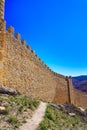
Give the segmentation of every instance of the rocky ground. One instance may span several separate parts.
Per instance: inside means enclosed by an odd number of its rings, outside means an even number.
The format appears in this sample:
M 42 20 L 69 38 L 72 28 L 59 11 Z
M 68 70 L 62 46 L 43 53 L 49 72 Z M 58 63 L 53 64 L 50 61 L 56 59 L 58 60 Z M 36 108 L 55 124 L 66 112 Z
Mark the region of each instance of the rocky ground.
M 38 126 L 37 130 L 87 130 L 87 109 L 85 110 L 82 108 L 78 108 L 73 105 L 67 104 L 62 104 L 64 105 L 58 104 L 49 104 L 49 102 L 46 109 L 46 106 L 47 105 L 43 105 L 44 103 L 39 107 L 40 102 L 36 100 L 25 96 L 19 95 L 13 96 L 5 94 L 0 94 L 0 130 L 20 130 L 21 126 L 25 127 L 23 129 L 27 126 L 30 128 L 32 127 L 30 130 L 36 130 L 37 125 L 37 121 L 40 120 L 40 122 L 43 118 L 43 121 L 39 124 L 38 123 L 39 127 Z M 34 124 L 36 123 L 35 129 L 33 129 L 32 124 L 34 123 Z M 39 119 L 41 114 L 42 114 L 42 119 L 41 120 Z M 28 125 L 30 125 L 29 121 L 30 123 L 31 121 L 31 126 Z M 43 117 L 43 115 L 44 116 L 44 120 Z M 46 113 L 45 111 L 46 110 Z M 26 125 L 23 125 L 24 124 Z
M 26 124 L 23 124 L 20 128 L 20 130 L 36 130 L 37 129 L 39 125 L 42 121 L 44 117 L 47 105 L 46 103 L 42 102 L 41 101 L 39 106 L 35 111 L 31 119 L 28 119 Z
M 43 120 L 38 128 L 38 130 L 87 130 L 87 111 L 81 108 L 78 108 L 73 105 L 67 104 L 61 105 L 52 104 L 48 105 L 44 118 L 44 120 Z
M 39 103 L 39 101 L 35 100 L 25 96 L 19 95 L 15 96 L 11 96 L 4 94 L 5 95 L 1 94 L 0 95 L 0 130 L 18 130 L 20 126 L 24 123 L 26 123 L 26 120 L 32 117 L 32 113 L 33 114 L 35 109 L 38 107 Z

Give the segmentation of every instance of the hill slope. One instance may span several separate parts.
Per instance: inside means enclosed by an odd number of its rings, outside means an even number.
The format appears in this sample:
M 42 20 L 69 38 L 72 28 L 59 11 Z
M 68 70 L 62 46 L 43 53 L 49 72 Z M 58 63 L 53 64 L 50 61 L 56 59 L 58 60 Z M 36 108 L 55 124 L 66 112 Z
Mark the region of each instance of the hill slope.
M 87 93 L 87 76 L 76 76 L 78 77 L 73 77 L 72 79 L 74 87 L 77 89 Z
M 0 130 L 19 130 L 19 127 L 25 123 L 26 123 L 27 119 L 31 118 L 34 112 L 34 110 L 36 110 L 39 104 L 39 101 L 36 100 L 22 95 L 12 96 L 8 95 L 4 95 L 0 94 Z
M 72 105 L 67 104 L 63 105 L 54 105 L 54 107 L 50 105 L 49 104 L 46 110 L 46 112 L 44 118 L 44 119 L 40 124 L 40 125 L 37 130 L 87 130 L 87 116 L 83 116 L 79 111 L 79 109 Z M 71 116 L 71 114 L 76 114 L 73 116 Z M 73 112 L 75 113 L 72 113 Z

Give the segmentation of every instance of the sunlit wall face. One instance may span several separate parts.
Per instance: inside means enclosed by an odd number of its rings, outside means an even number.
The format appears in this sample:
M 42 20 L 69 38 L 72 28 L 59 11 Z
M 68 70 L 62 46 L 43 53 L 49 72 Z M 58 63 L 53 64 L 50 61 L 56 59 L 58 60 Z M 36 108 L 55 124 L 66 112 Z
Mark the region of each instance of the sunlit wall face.
M 87 53 L 87 1 L 85 0 L 24 0 L 26 1 L 18 0 L 13 1 L 9 0 L 6 0 L 5 18 L 7 22 L 7 26 L 12 24 L 15 28 L 16 32 L 20 32 L 22 34 L 22 38 L 26 39 L 28 45 L 29 43 L 32 47 L 45 63 L 55 71 L 56 71 L 65 75 L 80 75 L 87 74 L 87 59 L 86 61 Z

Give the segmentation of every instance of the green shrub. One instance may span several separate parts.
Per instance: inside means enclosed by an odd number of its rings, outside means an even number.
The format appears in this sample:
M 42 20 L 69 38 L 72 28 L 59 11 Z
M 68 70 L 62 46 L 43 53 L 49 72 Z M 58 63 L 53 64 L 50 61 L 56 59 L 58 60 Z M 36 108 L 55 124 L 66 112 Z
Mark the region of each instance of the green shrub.
M 27 115 L 24 113 L 28 113 L 27 114 L 31 112 L 30 117 L 32 114 L 31 110 L 35 110 L 38 106 L 39 105 L 39 101 L 36 100 L 28 97 L 26 96 L 19 95 L 15 96 L 8 95 L 4 96 L 5 95 L 0 95 L 0 103 L 2 107 L 3 105 L 1 104 L 5 102 L 9 105 L 7 106 L 6 106 L 5 110 L 1 111 L 0 113 L 2 114 L 0 118 L 0 123 L 2 123 L 6 122 L 6 127 L 0 128 L 0 130 L 4 130 L 4 128 L 7 128 L 8 124 L 11 130 L 16 130 L 17 127 L 18 129 L 21 124 L 22 123 L 26 123 L 26 119 L 22 117 L 24 117 L 24 115 L 27 119 Z M 14 116 L 11 115 L 14 113 Z
M 22 123 L 27 123 L 26 119 L 23 119 Z
M 44 115 L 44 120 L 40 123 L 39 128 L 36 130 L 75 130 L 73 129 L 77 130 L 81 128 L 81 130 L 86 130 L 87 129 L 87 125 L 85 122 L 85 125 L 82 121 L 81 123 L 81 116 L 80 118 L 77 114 L 75 117 L 71 117 L 68 115 L 59 110 L 56 109 L 50 106 L 48 106 L 46 110 L 45 117 Z
M 17 124 L 19 122 L 16 117 L 12 116 L 10 116 L 7 121 L 9 123 L 13 124 Z
M 23 109 L 23 106 L 21 104 L 18 109 L 19 112 L 21 113 Z

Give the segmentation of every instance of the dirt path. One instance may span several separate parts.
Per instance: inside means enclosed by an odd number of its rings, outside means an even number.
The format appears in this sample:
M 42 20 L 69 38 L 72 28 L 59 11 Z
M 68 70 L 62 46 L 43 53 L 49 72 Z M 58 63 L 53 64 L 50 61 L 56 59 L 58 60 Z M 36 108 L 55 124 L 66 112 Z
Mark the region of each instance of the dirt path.
M 27 123 L 20 127 L 20 130 L 36 130 L 38 127 L 40 123 L 43 119 L 43 117 L 45 114 L 46 107 L 46 103 L 41 102 L 38 108 L 37 107 L 37 111 L 36 109 L 35 112 L 31 119 L 27 120 Z

